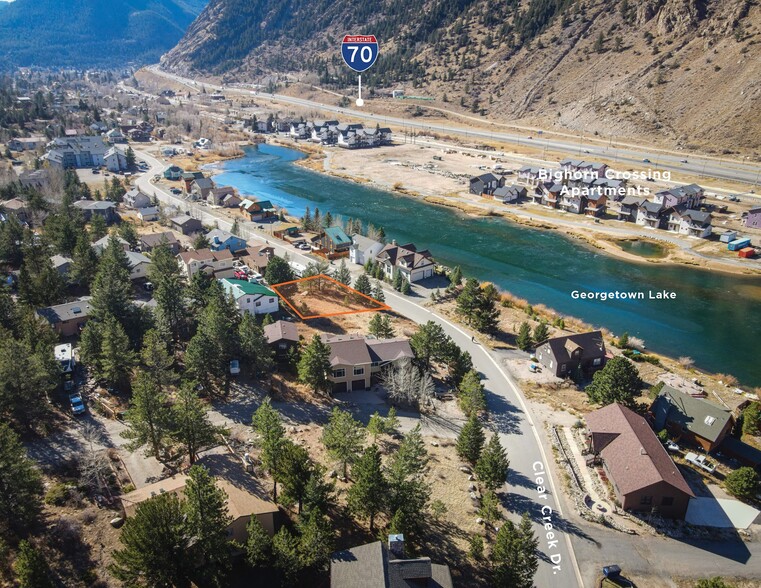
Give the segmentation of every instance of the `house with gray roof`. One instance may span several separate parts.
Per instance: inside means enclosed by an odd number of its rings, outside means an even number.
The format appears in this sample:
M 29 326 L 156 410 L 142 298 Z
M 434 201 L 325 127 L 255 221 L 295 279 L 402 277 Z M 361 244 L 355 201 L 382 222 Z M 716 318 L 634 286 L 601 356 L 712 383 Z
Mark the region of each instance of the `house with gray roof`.
M 152 251 L 157 246 L 162 243 L 166 243 L 174 255 L 178 254 L 180 250 L 180 244 L 172 231 L 164 231 L 166 232 L 144 234 L 140 236 L 141 251 L 148 253 Z
M 667 208 L 683 205 L 687 208 L 698 209 L 705 200 L 704 189 L 695 183 L 687 185 L 679 186 L 657 192 L 653 198 L 654 202 L 661 204 Z
M 690 499 L 695 496 L 680 471 L 646 420 L 641 416 L 620 404 L 614 403 L 586 415 L 588 449 L 597 461 L 601 462 L 613 487 L 617 500 L 625 511 L 648 513 L 655 512 L 666 518 L 684 519 Z
M 107 225 L 117 221 L 119 217 L 116 211 L 116 206 L 115 202 L 104 200 L 105 201 L 83 200 L 74 201 L 73 206 L 81 210 L 84 220 L 89 222 L 94 215 L 102 216 Z
M 369 260 L 374 261 L 376 256 L 383 249 L 384 244 L 359 234 L 352 235 L 352 244 L 349 250 L 349 257 L 351 262 L 360 265 L 364 265 Z
M 390 244 L 386 245 L 375 258 L 381 264 L 386 279 L 393 279 L 398 271 L 407 282 L 413 283 L 433 276 L 435 264 L 429 250 L 418 250 L 414 244 L 410 243 L 400 246 L 394 241 Z
M 572 377 L 587 376 L 603 367 L 606 362 L 606 349 L 601 330 L 550 338 L 545 341 L 537 343 L 536 354 L 537 360 L 557 377 Z
M 673 438 L 701 447 L 704 451 L 709 452 L 719 446 L 730 431 L 734 423 L 734 418 L 730 410 L 701 398 L 697 398 L 684 393 L 668 385 L 664 385 L 659 394 L 651 406 L 650 411 L 653 416 L 653 427 L 657 432 L 665 428 Z
M 752 228 L 761 229 L 761 207 L 756 207 L 749 210 L 744 220 L 744 223 L 747 228 Z
M 79 300 L 49 307 L 36 309 L 36 314 L 50 324 L 57 333 L 64 337 L 68 337 L 78 333 L 89 318 L 90 306 L 90 297 L 84 297 Z
M 434 564 L 429 557 L 406 558 L 404 551 L 404 538 L 402 534 L 389 535 L 388 546 L 379 541 L 332 553 L 331 555 L 330 576 L 330 588 L 452 588 L 453 584 L 449 567 L 443 564 Z
M 527 190 L 525 187 L 516 185 L 502 185 L 504 186 L 498 187 L 494 190 L 492 195 L 494 199 L 502 202 L 506 204 L 509 203 L 516 203 L 527 197 Z
M 151 205 L 151 198 L 137 188 L 132 188 L 124 194 L 123 199 L 125 206 L 135 209 L 145 208 Z
M 649 228 L 660 229 L 665 228 L 667 218 L 666 209 L 663 204 L 649 201 L 646 201 L 639 206 L 635 220 L 636 224 Z
M 711 213 L 688 208 L 687 206 L 682 204 L 674 207 L 670 209 L 667 224 L 667 230 L 681 234 L 701 238 L 706 238 L 712 234 L 712 217 Z

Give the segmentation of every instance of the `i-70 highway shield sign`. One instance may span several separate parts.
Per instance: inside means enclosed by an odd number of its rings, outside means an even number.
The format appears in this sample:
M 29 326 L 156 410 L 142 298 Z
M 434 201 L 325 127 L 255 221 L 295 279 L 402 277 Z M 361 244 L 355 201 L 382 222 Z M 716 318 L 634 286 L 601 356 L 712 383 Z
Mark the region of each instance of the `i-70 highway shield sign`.
M 370 68 L 375 62 L 378 56 L 379 50 L 377 39 L 374 35 L 363 36 L 361 35 L 347 35 L 343 38 L 342 47 L 342 56 L 345 62 L 350 68 L 359 73 L 363 72 Z

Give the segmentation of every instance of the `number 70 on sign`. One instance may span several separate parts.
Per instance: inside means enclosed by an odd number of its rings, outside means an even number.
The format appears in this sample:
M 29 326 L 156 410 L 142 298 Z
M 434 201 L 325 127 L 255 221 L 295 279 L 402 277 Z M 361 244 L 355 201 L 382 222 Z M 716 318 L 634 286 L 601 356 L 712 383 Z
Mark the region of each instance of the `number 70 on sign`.
M 365 71 L 371 67 L 377 59 L 379 51 L 377 39 L 374 35 L 346 35 L 343 39 L 341 47 L 342 56 L 346 64 L 353 70 L 360 74 L 358 77 L 358 97 L 356 101 L 357 106 L 363 106 L 364 102 L 361 96 L 361 73 Z

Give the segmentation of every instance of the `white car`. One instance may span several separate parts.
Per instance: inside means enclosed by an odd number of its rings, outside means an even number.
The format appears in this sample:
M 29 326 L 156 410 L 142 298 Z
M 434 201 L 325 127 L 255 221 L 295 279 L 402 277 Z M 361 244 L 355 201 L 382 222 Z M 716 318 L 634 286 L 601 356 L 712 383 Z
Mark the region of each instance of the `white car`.
M 240 374 L 240 365 L 239 360 L 232 360 L 231 359 L 229 368 L 231 376 L 232 375 L 236 375 Z

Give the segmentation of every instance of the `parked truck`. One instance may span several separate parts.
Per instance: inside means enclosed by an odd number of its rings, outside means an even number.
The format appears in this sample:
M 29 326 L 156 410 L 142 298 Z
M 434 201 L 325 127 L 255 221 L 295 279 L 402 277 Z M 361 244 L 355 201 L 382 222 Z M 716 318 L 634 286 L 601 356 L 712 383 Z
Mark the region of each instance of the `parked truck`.
M 740 238 L 729 242 L 727 247 L 729 251 L 738 251 L 742 249 L 750 246 L 751 242 L 751 238 Z

